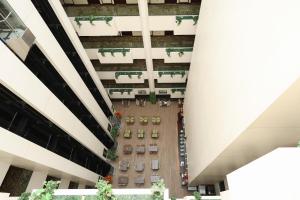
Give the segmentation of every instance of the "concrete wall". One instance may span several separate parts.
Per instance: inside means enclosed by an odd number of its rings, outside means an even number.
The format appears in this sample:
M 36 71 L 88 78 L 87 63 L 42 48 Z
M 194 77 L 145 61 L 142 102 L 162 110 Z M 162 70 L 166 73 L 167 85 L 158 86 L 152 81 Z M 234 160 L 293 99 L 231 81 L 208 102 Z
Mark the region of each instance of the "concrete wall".
M 250 1 L 242 0 L 238 1 L 234 0 L 223 1 L 219 0 L 204 0 L 202 2 L 191 63 L 184 108 L 186 125 L 189 178 L 192 184 L 204 182 L 220 181 L 222 176 L 281 145 L 291 145 L 299 139 L 299 130 L 296 121 L 299 117 L 300 110 L 295 100 L 299 98 L 298 92 L 299 82 L 287 94 L 283 94 L 300 76 L 300 58 L 298 54 L 300 47 L 300 27 L 297 26 L 299 17 L 300 1 L 288 0 L 284 2 L 277 0 L 256 0 Z M 271 104 L 282 94 L 282 101 L 272 108 Z M 266 118 L 258 125 L 253 122 L 260 116 Z M 236 140 L 243 132 L 245 137 Z M 252 129 L 245 132 L 250 125 Z M 260 115 L 266 110 L 265 116 Z M 284 122 L 277 126 L 280 121 Z

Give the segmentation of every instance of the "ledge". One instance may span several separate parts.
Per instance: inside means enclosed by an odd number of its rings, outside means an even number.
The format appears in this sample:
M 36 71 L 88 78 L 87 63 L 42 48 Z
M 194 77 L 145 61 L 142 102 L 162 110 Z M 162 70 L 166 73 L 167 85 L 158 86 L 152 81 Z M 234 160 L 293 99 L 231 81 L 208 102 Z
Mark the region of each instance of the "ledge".
M 134 61 L 133 59 L 133 64 L 102 64 L 98 61 L 100 60 L 92 60 L 92 63 L 96 71 L 146 71 L 146 63 L 144 59 L 135 59 Z
M 80 37 L 80 39 L 85 49 L 86 48 L 143 48 L 143 42 L 142 37 L 138 36 L 90 36 L 88 37 Z
M 186 83 L 157 83 L 156 79 L 155 82 L 155 88 L 184 88 L 186 87 Z
M 138 36 L 89 36 L 87 37 L 80 37 L 80 39 L 85 49 L 86 48 L 143 48 L 143 42 L 142 37 Z M 152 36 L 151 38 L 151 42 L 152 48 L 178 47 L 193 47 L 194 43 L 194 40 L 195 36 L 171 35 L 173 36 Z
M 127 84 L 129 83 L 124 84 L 116 83 L 115 80 L 101 80 L 102 83 L 105 88 L 149 88 L 148 80 L 144 80 L 146 81 L 143 83 L 139 83 Z
M 97 16 L 139 16 L 138 5 L 136 4 L 129 4 L 123 5 L 125 4 L 105 5 L 99 5 L 86 5 L 74 6 L 70 5 L 64 7 L 66 12 L 69 17 L 82 16 L 88 16 L 92 15 Z M 199 3 L 192 3 L 190 4 L 149 4 L 148 10 L 150 16 L 157 16 L 164 15 L 162 16 L 171 15 L 199 15 L 200 5 Z
M 177 70 L 183 70 L 188 71 L 190 67 L 190 63 L 164 63 L 164 60 L 162 59 L 154 59 L 153 62 L 154 71 L 160 71 Z

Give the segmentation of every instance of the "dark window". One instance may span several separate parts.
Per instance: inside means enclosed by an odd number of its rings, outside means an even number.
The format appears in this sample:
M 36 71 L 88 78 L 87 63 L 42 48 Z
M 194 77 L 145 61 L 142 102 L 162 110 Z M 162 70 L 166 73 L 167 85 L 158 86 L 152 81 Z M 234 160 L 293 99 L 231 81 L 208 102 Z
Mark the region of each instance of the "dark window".
M 7 172 L 5 177 L 0 188 L 0 192 L 3 192 L 10 193 L 10 196 L 20 196 L 26 189 L 31 177 L 32 173 L 33 172 L 22 168 L 19 168 L 14 166 L 10 166 L 8 172 Z
M 100 1 L 98 0 L 88 0 L 88 3 L 91 4 L 100 4 Z
M 220 192 L 225 191 L 225 185 L 224 181 L 223 181 L 219 182 L 219 184 Z
M 117 4 L 126 4 L 126 0 L 114 0 L 114 3 Z
M 165 35 L 174 35 L 174 31 L 165 31 Z
M 132 31 L 123 31 L 121 32 L 122 36 L 132 36 Z
M 79 184 L 76 182 L 70 181 L 70 183 L 68 189 L 78 189 Z

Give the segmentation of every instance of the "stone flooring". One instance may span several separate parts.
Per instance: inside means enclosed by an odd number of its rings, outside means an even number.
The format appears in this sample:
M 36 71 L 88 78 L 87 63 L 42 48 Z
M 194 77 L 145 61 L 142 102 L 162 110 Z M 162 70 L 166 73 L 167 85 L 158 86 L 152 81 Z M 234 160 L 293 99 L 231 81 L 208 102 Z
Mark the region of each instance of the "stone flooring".
M 151 187 L 150 176 L 153 174 L 158 174 L 163 178 L 170 191 L 170 197 L 173 196 L 180 198 L 190 194 L 185 187 L 181 187 L 179 169 L 178 141 L 177 126 L 177 114 L 179 109 L 176 103 L 172 103 L 170 107 L 159 107 L 158 104 L 152 105 L 148 101 L 146 107 L 140 107 L 135 105 L 135 102 L 132 101 L 130 106 L 126 107 L 119 102 L 114 102 L 114 105 L 117 111 L 121 112 L 123 117 L 121 126 L 120 135 L 117 140 L 119 145 L 118 150 L 119 158 L 112 163 L 115 168 L 113 180 L 113 188 L 147 188 Z M 144 155 L 138 155 L 134 152 L 130 155 L 124 155 L 122 151 L 123 145 L 130 144 L 134 147 L 139 144 L 145 144 L 147 148 L 150 143 L 155 143 L 159 145 L 159 150 L 158 154 L 149 154 L 148 150 Z M 127 160 L 131 163 L 128 172 L 120 172 L 118 168 L 118 164 L 120 160 Z M 118 186 L 117 178 L 120 175 L 128 175 L 129 179 L 129 184 L 125 187 Z M 139 173 L 134 170 L 134 164 L 137 162 L 145 162 L 145 172 Z M 145 178 L 145 184 L 142 186 L 136 186 L 134 183 L 134 178 L 139 175 L 143 175 Z M 152 159 L 158 159 L 160 163 L 160 166 L 159 170 L 154 172 L 151 168 L 150 164 Z M 135 116 L 135 125 L 127 125 L 125 122 L 125 116 L 129 115 Z M 131 140 L 123 138 L 123 133 L 125 128 L 129 128 L 133 132 Z M 148 125 L 140 125 L 138 120 L 140 116 L 149 116 L 149 121 Z M 161 125 L 152 125 L 151 120 L 152 116 L 161 116 Z M 146 130 L 146 135 L 144 139 L 138 139 L 136 133 L 139 128 Z M 151 130 L 154 128 L 158 129 L 160 134 L 159 139 L 151 139 Z

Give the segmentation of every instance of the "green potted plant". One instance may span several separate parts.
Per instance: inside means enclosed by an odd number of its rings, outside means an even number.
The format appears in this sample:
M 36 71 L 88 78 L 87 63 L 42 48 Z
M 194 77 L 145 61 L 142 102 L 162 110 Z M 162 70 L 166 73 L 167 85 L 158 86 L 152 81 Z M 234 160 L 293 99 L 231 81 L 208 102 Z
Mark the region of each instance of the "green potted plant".
M 20 200 L 29 200 L 29 198 L 31 194 L 32 193 L 27 192 L 23 192 L 19 198 L 17 199 Z
M 39 189 L 32 193 L 30 197 L 29 196 L 29 200 L 52 200 L 53 198 L 54 190 L 58 188 L 60 181 L 54 181 L 50 180 L 52 181 L 45 181 L 42 189 Z
M 106 158 L 112 161 L 115 161 L 118 157 L 117 153 L 116 155 L 116 150 L 114 149 L 109 149 L 107 150 L 107 154 Z
M 195 191 L 193 194 L 195 198 L 195 200 L 201 200 L 201 194 L 199 192 Z
M 104 180 L 99 180 L 96 184 L 96 188 L 98 189 L 97 196 L 97 200 L 116 200 L 116 198 L 112 193 L 112 185 L 110 184 L 108 184 L 108 182 Z
M 151 188 L 152 192 L 152 199 L 155 200 L 163 200 L 165 188 L 165 185 L 163 179 L 160 179 L 160 180 L 154 183 L 153 184 Z

